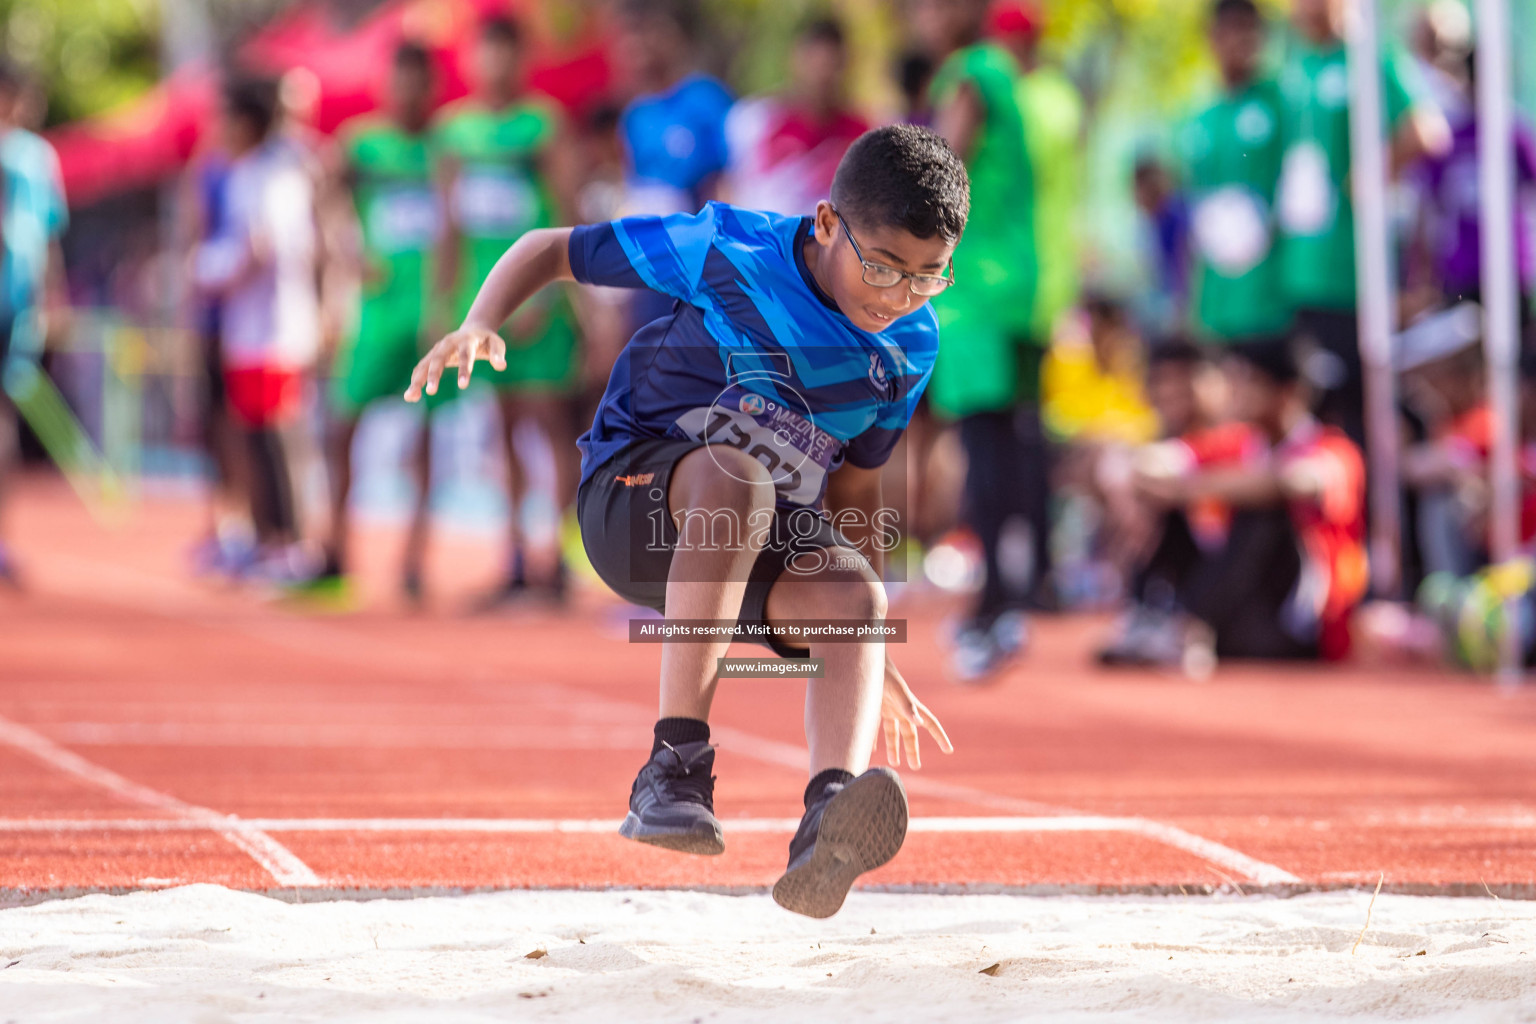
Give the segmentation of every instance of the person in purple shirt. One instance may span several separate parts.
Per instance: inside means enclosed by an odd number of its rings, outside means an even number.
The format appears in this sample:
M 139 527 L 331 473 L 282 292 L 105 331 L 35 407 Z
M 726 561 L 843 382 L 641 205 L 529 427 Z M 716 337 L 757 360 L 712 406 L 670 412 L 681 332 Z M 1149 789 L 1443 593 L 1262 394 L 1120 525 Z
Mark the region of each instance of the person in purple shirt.
M 1451 148 L 1443 157 L 1427 159 L 1422 168 L 1423 195 L 1421 235 L 1427 250 L 1428 268 L 1446 305 L 1481 297 L 1480 189 L 1478 151 L 1478 120 L 1475 104 L 1475 88 L 1468 84 L 1468 114 L 1453 127 Z M 1514 128 L 1515 187 L 1515 246 L 1522 324 L 1530 324 L 1532 295 L 1536 290 L 1536 189 L 1536 135 L 1529 124 L 1517 117 Z M 1469 56 L 1469 83 L 1475 82 L 1475 60 Z
M 1148 336 L 1161 337 L 1177 334 L 1185 325 L 1189 293 L 1189 253 L 1191 222 L 1189 207 L 1168 169 L 1156 156 L 1145 154 L 1137 159 L 1133 172 L 1133 195 L 1140 214 L 1143 256 L 1150 279 L 1147 287 L 1136 303 L 1137 318 Z

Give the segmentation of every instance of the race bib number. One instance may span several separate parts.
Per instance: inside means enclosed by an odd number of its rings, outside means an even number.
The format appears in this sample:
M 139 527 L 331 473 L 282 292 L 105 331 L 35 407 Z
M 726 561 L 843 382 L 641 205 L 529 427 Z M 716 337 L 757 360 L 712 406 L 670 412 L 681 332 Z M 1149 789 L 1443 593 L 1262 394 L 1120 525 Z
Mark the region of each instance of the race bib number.
M 1333 223 L 1338 201 L 1331 178 L 1327 155 L 1318 143 L 1308 141 L 1294 144 L 1285 155 L 1278 187 L 1278 210 L 1280 223 L 1290 233 L 1302 237 L 1323 234 Z
M 457 180 L 452 196 L 456 218 L 467 232 L 474 235 L 510 235 L 520 233 L 533 225 L 537 217 L 539 198 L 532 184 L 524 176 L 496 170 L 466 168 Z
M 692 409 L 676 420 L 669 432 L 674 436 L 734 447 L 762 463 L 769 471 L 780 499 L 791 504 L 811 506 L 822 493 L 827 473 L 843 443 L 782 402 L 749 391 L 737 384 L 723 391 L 712 406 Z
M 420 251 L 430 248 L 437 236 L 440 224 L 440 210 L 436 194 L 429 188 L 404 188 L 385 191 L 370 205 L 367 230 L 372 246 L 384 254 Z
M 1214 192 L 1202 200 L 1195 209 L 1192 226 L 1196 245 L 1207 262 L 1223 276 L 1235 278 L 1245 274 L 1262 262 L 1270 247 L 1270 232 L 1263 203 L 1248 190 L 1238 186 L 1227 186 Z

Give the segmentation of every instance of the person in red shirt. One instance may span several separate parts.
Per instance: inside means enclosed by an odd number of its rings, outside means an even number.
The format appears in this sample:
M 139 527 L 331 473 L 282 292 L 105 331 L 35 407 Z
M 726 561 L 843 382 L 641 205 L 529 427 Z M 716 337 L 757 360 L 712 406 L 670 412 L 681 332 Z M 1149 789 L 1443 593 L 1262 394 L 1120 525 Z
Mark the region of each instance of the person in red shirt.
M 1162 439 L 1133 449 L 1107 449 L 1096 462 L 1095 481 L 1105 508 L 1104 541 L 1111 559 L 1122 567 L 1131 603 L 1097 656 L 1105 664 L 1140 664 L 1152 659 L 1147 650 L 1166 647 L 1177 637 L 1172 625 L 1176 585 L 1193 563 L 1225 542 L 1231 515 L 1226 505 L 1210 498 L 1179 507 L 1148 499 L 1138 481 L 1145 477 L 1183 476 L 1203 469 L 1238 463 L 1262 448 L 1263 441 L 1248 424 L 1226 420 L 1226 379 L 1207 352 L 1186 338 L 1172 338 L 1151 346 L 1148 355 L 1146 394 L 1160 421 Z
M 1489 560 L 1488 516 L 1491 497 L 1490 469 L 1495 422 L 1487 395 L 1487 370 L 1475 335 L 1457 352 L 1408 367 L 1403 378 L 1405 396 L 1416 414 L 1427 423 L 1425 439 L 1405 449 L 1401 474 L 1417 500 L 1416 531 L 1424 574 L 1445 572 L 1467 577 Z M 1536 536 L 1536 380 L 1536 352 L 1528 349 L 1521 354 L 1520 499 L 1520 541 L 1528 547 Z
M 1267 339 L 1234 346 L 1228 368 L 1234 414 L 1261 444 L 1241 445 L 1237 461 L 1196 467 L 1182 473 L 1138 473 L 1136 485 L 1145 498 L 1174 510 L 1214 498 L 1232 509 L 1232 518 L 1224 543 L 1205 552 L 1192 542 L 1185 550 L 1183 563 L 1169 566 L 1170 606 L 1160 644 L 1148 644 L 1139 663 L 1178 666 L 1197 673 L 1210 667 L 1213 657 L 1334 660 L 1348 655 L 1348 619 L 1369 585 L 1364 540 L 1365 471 L 1359 448 L 1339 430 L 1319 424 L 1309 412 L 1309 387 L 1300 374 L 1297 356 L 1288 339 Z
M 730 201 L 735 205 L 794 216 L 812 214 L 818 201 L 827 198 L 835 169 L 850 144 L 870 127 L 869 122 L 846 106 L 847 47 L 842 25 L 834 19 L 825 18 L 810 22 L 797 36 L 790 62 L 790 89 L 781 95 L 745 98 L 734 105 L 727 118 L 725 129 L 729 156 L 725 185 Z

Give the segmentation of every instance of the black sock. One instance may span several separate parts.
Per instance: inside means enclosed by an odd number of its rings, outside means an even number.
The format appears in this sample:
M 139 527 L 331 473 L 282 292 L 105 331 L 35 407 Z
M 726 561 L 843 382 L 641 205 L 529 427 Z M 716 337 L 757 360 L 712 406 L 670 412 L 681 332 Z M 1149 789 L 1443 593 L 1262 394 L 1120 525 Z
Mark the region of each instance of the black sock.
M 654 728 L 653 756 L 662 749 L 665 743 L 675 747 L 688 743 L 707 742 L 711 736 L 707 721 L 683 717 L 670 717 L 658 720 Z
M 824 770 L 813 777 L 807 787 L 804 796 L 804 804 L 808 810 L 812 803 L 821 797 L 827 785 L 831 783 L 840 783 L 845 785 L 854 779 L 854 775 L 846 770 L 834 768 Z

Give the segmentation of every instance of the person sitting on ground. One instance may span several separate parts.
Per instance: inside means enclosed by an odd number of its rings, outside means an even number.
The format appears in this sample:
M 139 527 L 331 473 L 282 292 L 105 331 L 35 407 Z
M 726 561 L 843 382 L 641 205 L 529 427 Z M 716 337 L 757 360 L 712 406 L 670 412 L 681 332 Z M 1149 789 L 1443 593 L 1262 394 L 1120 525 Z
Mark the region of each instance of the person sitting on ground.
M 1241 453 L 1252 433 L 1244 425 L 1225 421 L 1226 401 L 1225 377 L 1203 349 L 1185 337 L 1173 337 L 1148 348 L 1145 393 L 1158 422 L 1158 439 L 1149 443 L 1104 445 L 1094 449 L 1087 482 L 1103 511 L 1098 543 L 1104 559 L 1119 570 L 1133 605 L 1115 633 L 1119 639 L 1136 630 L 1146 617 L 1146 561 L 1162 537 L 1167 518 L 1186 515 L 1182 509 L 1169 509 L 1146 501 L 1136 487 L 1138 470 L 1156 475 L 1160 467 L 1208 466 Z M 1204 502 L 1189 511 L 1190 528 L 1203 549 L 1210 550 L 1224 541 L 1228 512 L 1219 502 Z
M 1204 467 L 1193 450 L 1182 467 L 1157 467 L 1137 473 L 1136 486 L 1145 499 L 1186 514 L 1170 517 L 1146 570 L 1146 594 L 1164 602 L 1162 628 L 1143 630 L 1141 648 L 1100 652 L 1108 663 L 1174 666 L 1196 674 L 1208 671 L 1214 657 L 1334 660 L 1348 655 L 1350 613 L 1363 597 L 1368 583 L 1364 536 L 1364 465 L 1359 450 L 1340 430 L 1319 424 L 1309 412 L 1310 389 L 1300 372 L 1300 361 L 1289 339 L 1264 339 L 1234 347 L 1227 367 L 1235 415 L 1252 433 L 1237 458 L 1214 458 Z M 1203 551 L 1188 528 L 1190 508 L 1214 498 L 1233 510 L 1225 540 L 1216 550 Z
M 1475 337 L 1469 337 L 1461 348 L 1403 369 L 1402 388 L 1406 406 L 1422 426 L 1424 436 L 1404 449 L 1401 467 L 1403 483 L 1411 492 L 1419 556 L 1424 573 L 1448 572 L 1459 576 L 1468 575 L 1485 561 L 1486 547 L 1477 532 L 1488 498 L 1486 471 L 1491 448 L 1493 423 L 1487 399 L 1484 364 Z

